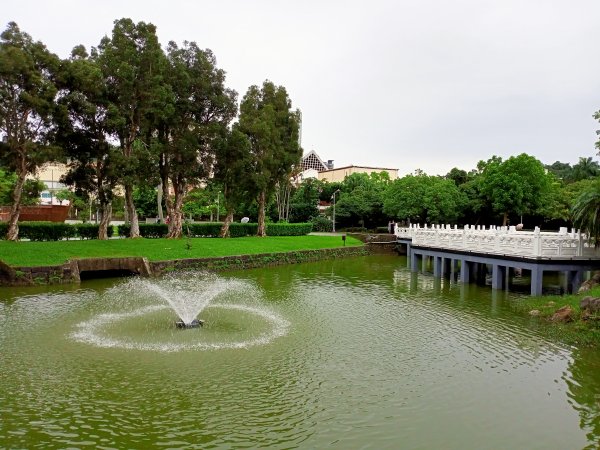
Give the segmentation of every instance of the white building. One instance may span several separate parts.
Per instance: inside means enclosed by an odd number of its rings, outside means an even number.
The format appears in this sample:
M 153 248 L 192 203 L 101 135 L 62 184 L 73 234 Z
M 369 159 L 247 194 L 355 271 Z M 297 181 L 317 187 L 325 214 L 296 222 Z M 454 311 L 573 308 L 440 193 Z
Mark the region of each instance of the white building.
M 68 205 L 70 201 L 66 200 L 60 201 L 56 199 L 56 192 L 66 189 L 68 187 L 59 181 L 61 177 L 67 173 L 67 165 L 60 163 L 47 163 L 41 167 L 36 177 L 46 185 L 46 189 L 42 191 L 40 204 L 51 205 Z

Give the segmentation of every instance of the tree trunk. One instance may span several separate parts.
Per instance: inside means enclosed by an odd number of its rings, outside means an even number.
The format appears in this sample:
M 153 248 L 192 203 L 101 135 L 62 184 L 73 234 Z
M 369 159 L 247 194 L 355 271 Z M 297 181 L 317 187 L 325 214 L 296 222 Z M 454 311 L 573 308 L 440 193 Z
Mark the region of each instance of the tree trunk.
M 225 238 L 230 237 L 229 228 L 233 220 L 233 210 L 228 209 L 227 214 L 224 220 L 223 224 L 221 228 L 220 235 L 221 238 Z
M 161 175 L 162 180 L 161 185 L 163 191 L 162 196 L 167 216 L 170 221 L 170 215 L 172 212 L 173 205 L 172 204 L 172 200 L 169 194 L 169 180 L 167 175 Z M 162 222 L 165 223 L 164 219 Z
M 182 238 L 182 233 L 183 219 L 182 206 L 185 189 L 185 185 L 177 183 L 173 183 L 175 194 L 174 202 L 168 202 L 171 203 L 171 207 L 169 210 L 170 223 L 169 224 L 169 230 L 167 238 Z
M 112 207 L 111 203 L 104 203 L 100 205 L 101 209 L 101 217 L 99 225 L 98 236 L 98 240 L 108 240 L 108 228 L 110 220 L 112 213 Z
M 17 181 L 13 193 L 13 204 L 11 208 L 7 232 L 7 240 L 13 241 L 17 241 L 19 232 L 18 221 L 20 213 L 23 187 L 25 182 L 26 175 L 26 171 L 22 167 L 17 173 Z
M 163 184 L 162 180 L 161 180 L 157 188 L 157 202 L 158 220 L 160 223 L 164 223 L 164 218 L 162 202 L 163 194 Z
M 508 223 L 508 214 L 509 213 L 505 212 L 503 218 L 503 226 L 506 226 Z
M 286 205 L 286 222 L 289 222 L 290 200 L 291 200 L 292 186 L 291 184 L 288 184 L 287 192 Z
M 259 195 L 258 200 L 259 207 L 258 210 L 258 222 L 257 237 L 265 237 L 266 235 L 265 213 L 266 193 L 264 189 Z
M 281 189 L 279 183 L 276 187 L 275 194 L 279 220 L 280 222 L 282 219 L 282 208 L 281 193 Z
M 130 238 L 139 238 L 140 236 L 138 217 L 133 200 L 133 185 L 125 185 L 125 199 L 127 214 L 128 218 L 130 222 Z

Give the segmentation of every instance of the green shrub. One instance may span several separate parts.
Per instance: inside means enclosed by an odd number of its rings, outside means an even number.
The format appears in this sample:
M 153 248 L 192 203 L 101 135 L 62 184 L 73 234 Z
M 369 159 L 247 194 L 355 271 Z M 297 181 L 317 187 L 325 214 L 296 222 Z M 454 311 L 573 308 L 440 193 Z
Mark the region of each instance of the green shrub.
M 256 235 L 258 228 L 258 224 L 254 223 L 243 223 L 235 222 L 230 224 L 229 232 L 231 237 L 239 237 L 252 236 Z
M 117 230 L 118 236 L 123 237 L 127 237 L 129 236 L 130 226 L 129 224 L 122 224 L 117 226 Z
M 296 223 L 292 224 L 284 223 L 267 223 L 266 228 L 267 236 L 300 236 L 305 235 L 311 232 L 313 227 L 312 223 Z M 218 237 L 222 226 L 222 222 L 202 222 L 198 223 L 183 223 L 183 235 L 187 237 L 189 229 L 190 237 Z M 139 225 L 140 229 L 140 236 L 147 238 L 154 238 L 165 237 L 168 232 L 168 225 L 164 224 L 142 224 Z M 258 227 L 257 223 L 241 223 L 235 222 L 230 224 L 230 237 L 240 237 L 256 235 Z M 128 237 L 130 230 L 130 224 L 118 225 L 118 232 L 119 236 Z
M 312 223 L 267 223 L 266 226 L 266 234 L 269 236 L 301 236 L 306 235 L 311 232 L 313 227 Z
M 365 227 L 348 227 L 344 230 L 347 232 L 354 233 L 365 233 L 367 232 L 367 228 Z
M 168 225 L 161 223 L 140 223 L 139 225 L 140 235 L 145 238 L 162 238 L 166 236 L 168 232 Z M 131 227 L 130 224 L 124 224 L 118 226 L 118 235 L 122 237 L 129 237 Z
M 313 230 L 317 232 L 332 232 L 333 228 L 333 224 L 331 220 L 326 217 L 322 216 L 318 216 L 311 219 L 311 222 L 313 226 Z
M 223 223 L 217 222 L 201 222 L 199 223 L 191 223 L 183 225 L 183 234 L 186 235 L 188 234 L 188 226 L 189 228 L 189 232 L 192 237 L 218 237 Z
M 76 230 L 74 226 L 65 223 L 45 222 L 19 222 L 19 238 L 24 239 L 29 239 L 33 241 L 54 241 L 71 238 L 76 236 Z
M 99 231 L 99 224 L 93 224 L 88 223 L 84 224 L 77 224 L 73 226 L 76 228 L 77 235 L 82 239 L 97 239 Z M 114 227 L 109 225 L 107 228 L 107 234 L 110 239 L 114 234 Z
M 71 224 L 51 222 L 39 222 L 19 222 L 19 238 L 24 239 L 28 239 L 34 241 L 56 241 L 64 239 L 68 239 L 78 237 L 82 239 L 97 239 L 98 236 L 99 224 Z M 0 235 L 3 239 L 7 233 L 8 223 L 0 223 Z M 114 236 L 114 227 L 110 225 L 107 229 L 108 238 Z

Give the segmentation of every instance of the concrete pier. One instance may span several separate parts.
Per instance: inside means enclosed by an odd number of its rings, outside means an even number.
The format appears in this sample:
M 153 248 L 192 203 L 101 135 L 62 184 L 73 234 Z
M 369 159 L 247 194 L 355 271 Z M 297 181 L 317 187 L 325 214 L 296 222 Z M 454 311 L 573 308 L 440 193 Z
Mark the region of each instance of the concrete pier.
M 583 281 L 586 273 L 600 269 L 600 257 L 593 255 L 589 245 L 577 234 L 557 234 L 558 238 L 552 241 L 560 250 L 552 250 L 553 254 L 548 256 L 537 256 L 524 254 L 523 248 L 501 254 L 483 250 L 479 247 L 474 249 L 448 248 L 453 245 L 444 245 L 445 238 L 431 239 L 435 245 L 426 245 L 422 235 L 419 239 L 414 239 L 406 233 L 397 233 L 397 244 L 406 246 L 409 267 L 412 272 L 431 272 L 434 278 L 458 279 L 462 283 L 490 284 L 493 290 L 510 290 L 516 273 L 524 274 L 524 279 L 529 278 L 531 296 L 542 296 L 544 285 L 544 274 L 558 273 L 562 281 L 561 290 L 566 293 L 576 293 Z M 536 245 L 531 245 L 530 249 L 538 253 L 548 250 L 549 245 L 543 243 L 540 233 L 533 233 L 530 237 L 539 241 Z M 580 256 L 566 250 L 568 245 L 560 241 L 561 237 L 572 242 L 572 250 L 581 249 Z M 492 248 L 499 248 L 488 238 L 485 245 Z M 497 233 L 493 230 L 494 236 L 498 238 L 502 237 L 502 233 Z M 450 232 L 461 233 L 461 229 L 450 229 Z M 455 236 L 451 241 L 464 243 Z M 521 241 L 513 239 L 516 245 Z

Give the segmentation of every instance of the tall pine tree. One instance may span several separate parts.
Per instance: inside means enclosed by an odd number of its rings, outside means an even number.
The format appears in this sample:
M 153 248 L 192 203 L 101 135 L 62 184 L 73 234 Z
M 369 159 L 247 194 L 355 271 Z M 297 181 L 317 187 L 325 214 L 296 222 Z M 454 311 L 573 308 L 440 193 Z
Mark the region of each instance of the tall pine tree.
M 8 223 L 7 240 L 18 240 L 18 222 L 22 201 L 23 188 L 27 174 L 34 174 L 41 165 L 50 160 L 53 149 L 49 145 L 55 129 L 54 117 L 55 111 L 55 98 L 57 91 L 55 76 L 60 64 L 58 57 L 47 50 L 44 44 L 32 40 L 31 36 L 21 31 L 16 23 L 11 22 L 0 37 L 0 161 L 3 166 L 16 173 L 17 179 L 13 192 L 13 201 Z
M 265 213 L 266 204 L 278 183 L 287 181 L 294 165 L 299 163 L 302 154 L 302 150 L 299 143 L 300 115 L 300 110 L 292 110 L 292 104 L 284 87 L 274 85 L 271 81 L 265 80 L 261 89 L 257 86 L 251 86 L 241 102 L 239 122 L 239 130 L 247 135 L 250 142 L 253 161 L 253 169 L 249 175 L 253 191 L 258 203 L 258 236 L 266 236 Z

